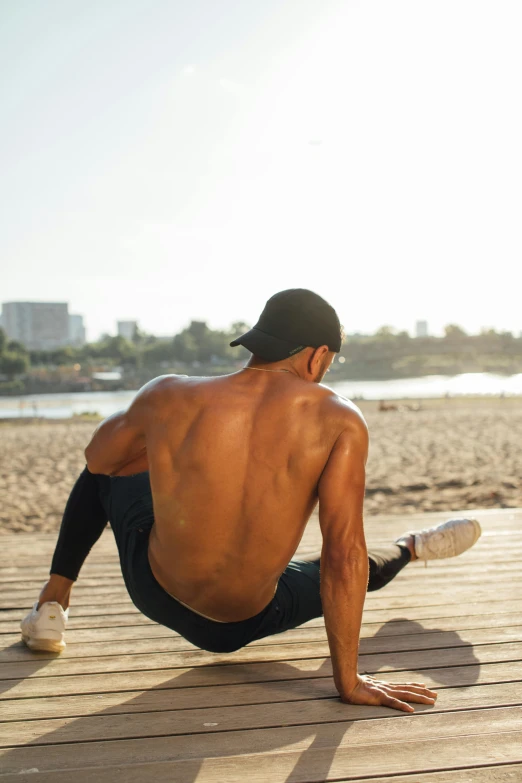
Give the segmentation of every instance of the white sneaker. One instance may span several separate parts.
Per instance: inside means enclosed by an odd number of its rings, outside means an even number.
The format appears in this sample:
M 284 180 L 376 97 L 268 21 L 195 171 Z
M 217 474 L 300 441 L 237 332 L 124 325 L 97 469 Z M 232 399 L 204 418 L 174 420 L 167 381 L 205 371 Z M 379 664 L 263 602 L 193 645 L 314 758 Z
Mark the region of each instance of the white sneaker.
M 481 535 L 482 531 L 479 523 L 476 519 L 458 518 L 447 521 L 431 528 L 412 533 L 414 540 L 415 553 L 419 560 L 443 559 L 459 555 L 474 545 Z
M 21 622 L 22 639 L 29 648 L 36 651 L 60 652 L 65 648 L 64 633 L 68 618 L 68 610 L 64 610 L 58 602 L 46 602 L 37 610 L 38 602 L 34 605 L 32 610 Z

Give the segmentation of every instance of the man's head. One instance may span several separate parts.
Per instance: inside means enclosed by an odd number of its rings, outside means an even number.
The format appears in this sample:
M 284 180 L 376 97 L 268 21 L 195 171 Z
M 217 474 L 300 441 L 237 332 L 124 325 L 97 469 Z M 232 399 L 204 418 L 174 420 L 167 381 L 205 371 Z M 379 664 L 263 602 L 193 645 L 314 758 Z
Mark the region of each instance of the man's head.
M 246 333 L 231 342 L 231 346 L 243 345 L 257 358 L 269 363 L 282 362 L 288 360 L 295 366 L 305 364 L 309 368 L 307 375 L 313 374 L 313 380 L 320 382 L 336 353 L 340 351 L 342 340 L 342 330 L 338 316 L 333 307 L 315 292 L 305 289 L 289 289 L 276 294 L 269 299 L 256 325 Z

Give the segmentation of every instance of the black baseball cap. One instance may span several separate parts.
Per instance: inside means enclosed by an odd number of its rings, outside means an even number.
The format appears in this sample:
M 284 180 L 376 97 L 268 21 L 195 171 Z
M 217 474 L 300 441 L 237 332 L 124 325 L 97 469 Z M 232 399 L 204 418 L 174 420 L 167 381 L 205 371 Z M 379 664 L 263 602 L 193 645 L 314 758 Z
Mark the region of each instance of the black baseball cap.
M 268 361 L 280 361 L 290 357 L 307 347 L 317 348 L 326 344 L 331 352 L 340 352 L 342 339 L 340 321 L 334 308 L 320 296 L 311 290 L 296 288 L 282 291 L 271 297 L 267 302 L 256 325 L 246 333 L 231 342 L 231 346 L 242 345 L 255 355 Z

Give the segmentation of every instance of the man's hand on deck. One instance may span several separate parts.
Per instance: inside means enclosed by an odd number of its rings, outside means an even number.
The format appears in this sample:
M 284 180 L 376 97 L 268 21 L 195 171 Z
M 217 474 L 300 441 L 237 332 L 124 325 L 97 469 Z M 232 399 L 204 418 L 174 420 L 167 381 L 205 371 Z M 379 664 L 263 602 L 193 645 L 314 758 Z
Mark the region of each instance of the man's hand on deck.
M 354 688 L 348 693 L 341 694 L 341 700 L 346 703 L 362 705 L 380 705 L 407 712 L 413 712 L 414 708 L 408 702 L 427 704 L 434 704 L 438 693 L 429 689 L 422 683 L 391 683 L 373 678 L 366 675 L 357 675 L 358 681 Z

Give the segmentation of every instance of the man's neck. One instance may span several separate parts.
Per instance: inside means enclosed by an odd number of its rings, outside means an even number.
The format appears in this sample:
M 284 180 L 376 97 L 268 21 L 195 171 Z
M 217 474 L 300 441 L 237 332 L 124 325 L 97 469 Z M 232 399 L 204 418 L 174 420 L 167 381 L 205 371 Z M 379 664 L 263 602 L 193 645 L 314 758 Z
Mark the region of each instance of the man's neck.
M 277 373 L 284 373 L 291 374 L 297 377 L 301 377 L 295 367 L 287 361 L 283 362 L 261 362 L 258 360 L 251 360 L 247 364 L 244 369 L 249 370 Z

